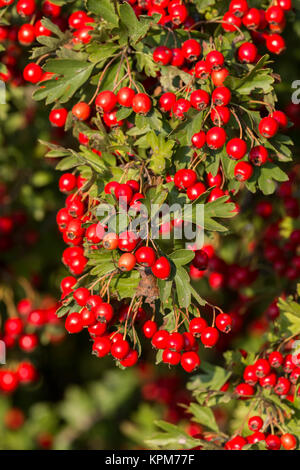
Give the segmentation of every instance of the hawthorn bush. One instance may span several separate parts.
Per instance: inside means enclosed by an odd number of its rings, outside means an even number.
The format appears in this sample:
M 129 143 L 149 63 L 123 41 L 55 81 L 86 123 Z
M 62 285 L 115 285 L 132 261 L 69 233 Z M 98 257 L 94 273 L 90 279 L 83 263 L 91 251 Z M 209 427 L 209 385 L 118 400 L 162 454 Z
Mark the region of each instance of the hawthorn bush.
M 286 92 L 279 76 L 278 56 L 286 49 L 285 26 L 289 20 L 297 25 L 298 7 L 286 0 L 272 2 L 151 0 L 112 1 L 108 0 L 66 1 L 0 0 L 3 25 L 0 30 L 3 47 L 1 77 L 8 85 L 15 106 L 28 91 L 32 109 L 37 109 L 30 97 L 30 88 L 44 118 L 31 117 L 38 149 L 47 147 L 46 158 L 62 172 L 57 185 L 66 198 L 55 219 L 65 245 L 61 260 L 68 271 L 60 281 L 61 295 L 56 313 L 58 327 L 64 321 L 66 330 L 72 334 L 88 330 L 82 344 L 100 359 L 110 355 L 116 366 L 134 382 L 136 375 L 123 369 L 141 367 L 140 361 L 151 361 L 167 375 L 170 367 L 189 383 L 168 381 L 160 388 L 162 377 L 153 378 L 152 393 L 166 408 L 159 435 L 144 421 L 159 418 L 162 412 L 142 403 L 131 422 L 122 424 L 123 433 L 142 446 L 177 449 L 297 449 L 300 433 L 298 383 L 300 364 L 297 340 L 300 334 L 299 280 L 300 212 L 298 197 L 299 169 L 296 163 L 297 148 L 290 136 L 299 128 L 299 107 L 289 104 L 281 111 L 276 91 Z M 36 188 L 47 186 L 55 176 L 39 162 L 37 173 L 30 174 L 33 184 L 24 189 L 30 208 L 37 192 L 36 219 L 43 218 L 49 199 Z M 9 319 L 4 323 L 5 336 L 24 344 L 23 324 L 19 318 Z M 0 219 L 4 250 L 11 241 L 14 223 L 7 215 Z M 4 161 L 10 181 L 17 181 L 16 167 L 12 170 L 8 151 Z M 13 139 L 19 123 L 7 124 L 6 135 Z M 28 164 L 22 157 L 24 130 L 20 139 L 21 166 Z M 141 395 L 147 400 L 151 383 L 146 384 Z M 44 122 L 45 106 L 49 115 L 49 125 Z M 48 138 L 50 124 L 57 132 Z M 171 390 L 175 392 L 163 399 L 160 395 Z M 29 332 L 31 342 L 38 337 Z M 93 418 L 83 430 L 94 424 Z M 185 373 L 198 373 L 187 378 Z

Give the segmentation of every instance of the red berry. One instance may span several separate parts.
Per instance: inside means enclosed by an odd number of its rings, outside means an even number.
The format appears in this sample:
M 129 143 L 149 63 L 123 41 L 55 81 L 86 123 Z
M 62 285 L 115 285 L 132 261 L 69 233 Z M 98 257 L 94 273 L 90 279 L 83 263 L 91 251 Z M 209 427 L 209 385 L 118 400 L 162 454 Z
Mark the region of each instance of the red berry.
M 206 270 L 208 266 L 208 257 L 207 253 L 203 250 L 196 250 L 195 253 L 194 260 L 193 258 L 192 263 L 197 269 L 202 270 Z
M 164 112 L 171 111 L 176 101 L 176 95 L 173 93 L 169 92 L 162 94 L 159 100 L 159 103 L 160 107 Z
M 224 106 L 215 106 L 212 110 L 210 116 L 212 121 L 215 125 L 220 127 L 228 123 L 230 119 L 231 115 L 231 113 L 228 107 Z
M 78 305 L 83 306 L 85 305 L 87 301 L 90 296 L 90 293 L 88 289 L 84 287 L 79 287 L 81 288 L 77 288 L 73 293 L 73 297 L 77 303 Z
M 64 127 L 67 118 L 68 112 L 65 108 L 58 108 L 60 109 L 55 109 L 50 112 L 49 119 L 52 125 L 58 127 Z
M 231 93 L 229 89 L 229 88 L 223 86 L 219 86 L 213 91 L 212 96 L 212 100 L 215 105 L 220 106 L 226 106 L 230 103 L 231 97 Z
M 149 320 L 145 322 L 145 323 L 143 326 L 143 333 L 146 338 L 152 338 L 155 333 L 156 333 L 157 329 L 157 325 L 155 321 Z
M 272 117 L 269 116 L 262 119 L 259 124 L 259 131 L 262 136 L 268 139 L 273 137 L 277 134 L 279 126 L 277 121 Z
M 230 140 L 229 140 L 226 146 L 226 150 L 229 157 L 235 160 L 238 160 L 244 157 L 247 151 L 247 146 L 246 142 L 242 139 L 238 138 L 234 138 Z
M 121 251 L 132 252 L 135 248 L 139 240 L 137 236 L 134 232 L 128 231 L 126 231 L 119 234 L 118 247 Z
M 162 65 L 166 65 L 170 63 L 172 58 L 172 50 L 165 46 L 158 46 L 153 52 L 153 58 L 154 62 L 158 63 Z
M 169 332 L 165 330 L 159 330 L 155 332 L 152 338 L 152 344 L 154 348 L 159 349 L 166 349 L 167 345 L 167 340 L 169 336 Z
M 224 146 L 224 145 L 226 141 L 226 133 L 224 129 L 220 127 L 213 127 L 207 131 L 206 136 L 206 142 L 209 148 L 213 150 L 216 150 Z
M 285 113 L 281 111 L 275 111 L 272 115 L 272 117 L 276 120 L 278 124 L 280 129 L 286 129 L 288 125 L 288 119 Z
M 73 334 L 74 333 L 78 333 L 82 331 L 83 327 L 81 319 L 81 315 L 77 312 L 71 312 L 67 317 L 65 323 L 65 327 L 68 332 Z
M 199 337 L 200 337 L 202 333 L 207 327 L 208 326 L 206 320 L 202 318 L 198 317 L 191 319 L 189 326 L 189 330 L 194 336 Z
M 35 29 L 33 25 L 29 24 L 24 24 L 19 28 L 18 35 L 18 39 L 21 44 L 25 46 L 29 45 L 33 44 L 32 43 L 35 39 Z
M 119 269 L 124 272 L 128 272 L 132 270 L 135 267 L 136 263 L 136 258 L 134 254 L 130 253 L 125 253 L 119 258 L 118 265 Z
M 192 143 L 196 148 L 200 149 L 205 145 L 206 141 L 206 135 L 204 131 L 199 131 L 201 132 L 195 133 L 192 137 Z
M 138 359 L 138 354 L 136 350 L 130 350 L 128 354 L 120 361 L 120 364 L 124 367 L 131 367 L 135 365 L 137 363 Z
M 256 370 L 256 376 L 259 378 L 264 377 L 269 374 L 271 370 L 269 362 L 265 359 L 259 359 L 255 362 L 254 366 Z
M 108 323 L 112 320 L 114 313 L 113 307 L 108 303 L 102 302 L 94 308 L 93 311 L 95 314 L 97 320 L 101 322 L 105 322 Z
M 169 335 L 166 342 L 168 348 L 175 351 L 180 352 L 183 348 L 184 343 L 183 338 L 181 334 L 177 332 L 176 332 Z
M 125 340 L 121 339 L 117 341 L 112 343 L 111 349 L 111 353 L 113 357 L 120 360 L 125 358 L 129 352 L 130 350 L 129 343 Z
M 156 254 L 154 249 L 150 247 L 141 247 L 136 251 L 135 255 L 138 263 L 142 265 L 142 266 L 149 267 L 153 266 L 156 260 Z
M 251 64 L 255 62 L 258 53 L 257 48 L 254 44 L 249 42 L 245 42 L 239 47 L 238 52 L 237 51 L 239 61 L 243 63 Z
M 270 450 L 279 450 L 281 446 L 281 440 L 278 436 L 270 434 L 266 437 L 266 441 L 267 449 Z
M 188 100 L 181 98 L 180 97 L 173 105 L 172 110 L 175 116 L 180 119 L 184 119 L 185 117 L 185 115 L 189 110 L 191 106 L 191 104 Z
M 219 338 L 219 334 L 217 329 L 213 327 L 206 327 L 202 332 L 201 337 L 201 341 L 205 347 L 210 348 L 214 346 L 217 342 Z
M 244 381 L 251 385 L 255 385 L 257 382 L 256 367 L 253 365 L 247 365 L 245 369 L 243 375 Z
M 261 417 L 259 416 L 252 416 L 248 421 L 248 426 L 251 431 L 258 431 L 262 428 L 263 424 L 263 421 Z
M 199 110 L 202 110 L 206 108 L 210 103 L 210 95 L 204 90 L 198 89 L 200 90 L 197 90 L 193 91 L 190 97 L 190 101 L 193 107 Z
M 211 69 L 209 65 L 205 60 L 200 60 L 202 61 L 198 61 L 195 66 L 195 72 L 196 78 L 201 78 L 199 79 L 205 80 L 209 77 L 211 73 Z
M 185 371 L 190 373 L 192 372 L 200 366 L 201 362 L 199 357 L 197 353 L 192 351 L 187 351 L 189 352 L 185 352 L 182 354 L 180 362 L 182 367 Z
M 34 84 L 39 82 L 42 78 L 43 72 L 42 68 L 38 65 L 34 63 L 30 63 L 25 66 L 23 73 L 23 76 L 25 80 Z
M 36 5 L 34 0 L 18 0 L 16 7 L 18 14 L 22 16 L 30 16 L 34 13 L 36 9 Z
M 206 189 L 203 183 L 199 182 L 194 185 L 189 187 L 187 190 L 187 195 L 190 200 L 195 200 L 202 194 L 206 191 Z
M 269 51 L 278 55 L 279 54 L 286 48 L 285 40 L 278 34 L 271 34 L 267 36 L 266 41 L 266 46 Z
M 225 59 L 224 58 L 223 54 L 220 52 L 215 50 L 208 53 L 205 60 L 206 60 L 206 62 L 211 69 L 212 70 L 220 70 L 223 68 Z
M 180 189 L 186 189 L 195 184 L 197 180 L 197 175 L 195 171 L 188 169 L 182 169 L 177 171 L 174 178 L 174 182 L 176 186 Z
M 249 154 L 249 158 L 250 162 L 256 166 L 261 166 L 265 164 L 267 162 L 268 158 L 268 150 L 263 146 L 257 146 L 252 148 Z
M 166 279 L 170 276 L 171 270 L 171 266 L 167 258 L 163 257 L 158 258 L 154 265 L 151 268 L 152 272 L 154 276 L 160 279 Z
M 152 105 L 152 102 L 148 95 L 144 93 L 139 93 L 134 96 L 134 97 L 132 101 L 132 108 L 135 113 L 143 114 L 147 114 L 151 109 Z
M 283 362 L 283 358 L 282 354 L 278 351 L 274 351 L 269 354 L 268 360 L 271 366 L 277 368 L 281 366 Z
M 281 436 L 281 444 L 284 449 L 289 450 L 295 450 L 297 446 L 297 440 L 295 436 L 289 433 L 286 433 Z
M 103 337 L 96 337 L 96 338 L 93 344 L 92 350 L 93 352 L 96 356 L 101 358 L 109 354 L 111 347 L 111 343 L 110 339 L 106 336 L 101 336 Z
M 251 177 L 253 173 L 253 168 L 251 164 L 247 162 L 243 161 L 236 163 L 234 170 L 234 175 L 237 180 L 242 181 L 246 181 L 251 178 Z
M 185 41 L 182 45 L 182 51 L 184 56 L 187 60 L 192 61 L 196 60 L 200 55 L 202 50 L 200 43 L 194 39 L 190 39 Z
M 90 116 L 91 111 L 90 107 L 87 103 L 83 102 L 80 102 L 75 105 L 74 105 L 72 109 L 72 113 L 74 117 L 81 121 L 86 121 Z
M 95 101 L 95 105 L 102 111 L 104 112 L 108 112 L 112 111 L 115 107 L 117 103 L 117 97 L 113 92 L 109 90 L 105 90 L 98 94 Z
M 131 88 L 127 87 L 122 87 L 117 94 L 117 100 L 119 104 L 125 107 L 130 107 L 132 106 L 132 102 L 135 95 L 135 91 Z
M 66 173 L 62 175 L 59 180 L 59 190 L 62 192 L 67 193 L 75 189 L 76 185 L 76 176 L 70 173 Z
M 279 24 L 283 22 L 285 17 L 284 11 L 283 10 L 280 6 L 276 5 L 270 7 L 266 10 L 265 17 L 268 23 L 273 24 Z
M 240 27 L 242 23 L 242 19 L 236 16 L 233 13 L 229 12 L 228 12 L 224 14 L 222 21 L 222 28 L 227 32 L 237 32 Z
M 248 9 L 248 4 L 246 0 L 232 0 L 230 3 L 229 7 L 229 11 L 233 14 L 238 17 L 242 17 L 247 13 Z
M 238 396 L 243 397 L 253 396 L 254 394 L 254 389 L 250 384 L 244 383 L 242 383 L 235 387 L 235 392 Z
M 249 29 L 255 30 L 259 28 L 261 21 L 261 16 L 260 11 L 256 8 L 251 8 L 243 18 L 242 23 Z
M 216 326 L 221 332 L 228 333 L 231 331 L 232 325 L 232 319 L 230 315 L 224 313 L 220 313 L 222 314 L 217 315 L 216 320 Z
M 178 352 L 168 349 L 164 349 L 162 356 L 162 359 L 164 363 L 172 365 L 178 365 L 181 359 L 181 354 Z

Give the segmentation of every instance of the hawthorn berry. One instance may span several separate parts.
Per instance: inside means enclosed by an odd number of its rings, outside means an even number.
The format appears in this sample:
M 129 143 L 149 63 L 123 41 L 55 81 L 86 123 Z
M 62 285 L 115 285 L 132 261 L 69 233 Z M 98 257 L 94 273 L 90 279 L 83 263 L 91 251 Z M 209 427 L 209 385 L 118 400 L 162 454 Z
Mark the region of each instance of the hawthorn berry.
M 132 367 L 137 363 L 138 359 L 138 354 L 136 350 L 130 350 L 126 356 L 120 361 L 120 364 L 124 367 Z
M 213 91 L 212 96 L 212 100 L 215 105 L 220 106 L 226 106 L 230 103 L 231 97 L 231 93 L 229 89 L 229 88 L 223 86 L 219 86 Z
M 103 112 L 108 112 L 112 111 L 115 107 L 118 101 L 117 97 L 113 92 L 109 90 L 105 90 L 98 94 L 95 101 L 95 105 Z
M 247 13 L 249 6 L 248 8 L 248 4 L 246 0 L 231 0 L 230 4 L 229 5 L 229 11 L 237 17 L 242 17 Z
M 187 351 L 189 352 L 185 352 L 181 355 L 181 359 L 180 362 L 182 367 L 186 372 L 190 373 L 197 369 L 200 366 L 201 362 L 199 357 L 197 353 L 193 351 Z
M 80 102 L 73 106 L 72 111 L 73 116 L 79 120 L 80 121 L 86 121 L 90 116 L 91 111 L 90 107 L 87 103 L 83 102 Z
M 260 145 L 260 146 L 253 147 L 250 151 L 249 155 L 249 159 L 252 164 L 256 166 L 261 166 L 265 164 L 267 162 L 268 158 L 268 151 L 265 147 Z
M 243 161 L 236 163 L 234 170 L 234 175 L 237 180 L 243 182 L 241 181 L 246 181 L 251 178 L 251 177 L 253 173 L 253 168 L 251 164 L 247 162 Z
M 216 50 L 215 50 L 208 53 L 205 59 L 206 62 L 212 71 L 217 71 L 222 69 L 223 68 L 225 59 L 224 60 L 224 55 L 220 52 Z
M 216 320 L 216 326 L 220 331 L 224 333 L 228 333 L 231 331 L 232 325 L 232 319 L 230 315 L 224 313 L 220 313 L 222 314 L 217 315 Z
M 149 267 L 153 266 L 156 260 L 156 254 L 154 249 L 150 247 L 140 247 L 136 252 L 135 254 L 137 262 L 143 266 L 148 267 Z
M 153 52 L 153 58 L 154 62 L 155 62 L 162 65 L 166 65 L 170 63 L 172 58 L 172 50 L 165 46 L 157 46 Z
M 268 139 L 273 137 L 277 134 L 279 126 L 277 121 L 273 118 L 273 117 L 269 116 L 262 119 L 259 124 L 259 131 L 262 136 Z
M 171 111 L 176 101 L 176 95 L 173 93 L 169 92 L 162 94 L 159 100 L 159 104 L 161 109 L 165 112 Z
M 185 58 L 189 61 L 193 61 L 197 59 L 200 55 L 202 50 L 200 43 L 194 39 L 187 39 L 182 45 L 182 52 Z
M 132 106 L 132 102 L 135 95 L 135 91 L 132 88 L 128 87 L 123 87 L 118 91 L 117 96 L 117 102 L 121 105 L 125 107 L 130 107 Z
M 237 53 L 239 61 L 243 63 L 250 64 L 254 63 L 257 57 L 257 52 L 258 54 L 257 48 L 254 44 L 249 42 L 244 42 L 239 48 Z
M 41 79 L 43 74 L 43 71 L 41 67 L 37 64 L 33 63 L 30 63 L 25 66 L 23 73 L 23 76 L 25 80 L 34 84 L 38 83 Z
M 58 127 L 64 127 L 67 118 L 68 112 L 65 108 L 60 108 L 58 109 L 54 109 L 50 112 L 49 117 L 49 119 L 52 125 Z
M 179 352 L 172 350 L 168 349 L 164 349 L 162 355 L 162 361 L 167 364 L 172 365 L 178 365 L 181 359 L 181 355 Z
M 180 189 L 186 189 L 195 184 L 197 180 L 197 175 L 195 171 L 194 170 L 186 169 L 182 169 L 177 171 L 174 177 L 174 182 L 176 186 Z
M 146 338 L 152 338 L 153 336 L 156 332 L 158 328 L 156 322 L 151 320 L 147 320 L 143 326 L 143 333 Z
M 132 108 L 135 113 L 142 114 L 146 114 L 150 111 L 152 106 L 152 102 L 148 95 L 144 93 L 138 93 L 133 97 L 132 104 Z
M 93 307 L 93 311 L 98 321 L 103 322 L 109 323 L 112 319 L 114 315 L 114 311 L 112 306 L 108 303 L 102 302 L 94 308 Z
M 200 337 L 202 333 L 207 327 L 208 326 L 206 320 L 200 317 L 196 317 L 191 320 L 189 324 L 189 331 L 196 337 Z
M 128 342 L 126 340 L 120 339 L 120 340 L 113 342 L 111 346 L 111 355 L 115 358 L 120 360 L 125 358 L 129 352 L 130 351 L 130 347 Z
M 206 135 L 204 131 L 200 131 L 200 132 L 194 134 L 191 139 L 193 146 L 199 149 L 200 149 L 205 145 L 206 141 Z
M 242 22 L 241 18 L 240 18 L 229 11 L 225 13 L 222 20 L 222 28 L 227 32 L 236 32 L 241 26 Z
M 171 271 L 171 267 L 170 263 L 167 258 L 166 259 L 163 255 L 162 257 L 158 258 L 154 264 L 151 268 L 152 272 L 156 278 L 163 279 L 163 280 L 167 279 L 170 275 Z
M 167 345 L 167 340 L 169 336 L 169 332 L 165 330 L 161 329 L 161 330 L 156 331 L 152 337 L 152 346 L 157 349 L 166 349 Z
M 224 146 L 224 145 L 226 141 L 226 133 L 224 129 L 216 126 L 209 129 L 206 134 L 206 142 L 208 147 L 213 150 L 216 150 Z
M 204 90 L 199 89 L 192 92 L 190 97 L 190 101 L 193 107 L 199 110 L 202 110 L 206 108 L 210 103 L 210 95 Z
M 206 191 L 206 189 L 203 183 L 199 182 L 194 185 L 189 187 L 187 190 L 187 195 L 188 197 L 191 201 L 195 200 L 202 194 Z
M 252 416 L 248 421 L 248 426 L 251 431 L 260 431 L 263 425 L 263 421 L 261 417 L 259 416 Z
M 219 334 L 217 329 L 213 327 L 207 327 L 202 331 L 201 336 L 201 341 L 203 345 L 207 348 L 210 348 L 214 346 L 217 342 L 219 338 Z
M 110 339 L 106 336 L 102 336 L 100 337 L 96 337 L 93 344 L 92 351 L 96 356 L 100 358 L 104 357 L 109 354 L 109 353 L 111 349 L 111 343 Z
M 234 160 L 238 160 L 242 159 L 245 155 L 247 151 L 247 146 L 246 142 L 242 139 L 238 138 L 233 138 L 227 142 L 226 149 L 226 151 L 229 157 Z
M 125 253 L 119 258 L 118 265 L 119 269 L 124 272 L 128 272 L 132 270 L 135 267 L 136 263 L 136 258 L 134 254 L 130 253 Z
M 285 41 L 281 35 L 277 34 L 271 34 L 267 36 L 266 41 L 266 46 L 269 51 L 277 55 L 284 51 L 286 47 Z
M 81 315 L 77 312 L 71 312 L 67 317 L 65 323 L 65 327 L 68 332 L 73 334 L 74 333 L 78 333 L 82 331 L 83 327 L 81 319 Z
M 281 444 L 284 449 L 289 450 L 295 450 L 297 446 L 297 440 L 295 436 L 289 433 L 286 433 L 281 436 Z

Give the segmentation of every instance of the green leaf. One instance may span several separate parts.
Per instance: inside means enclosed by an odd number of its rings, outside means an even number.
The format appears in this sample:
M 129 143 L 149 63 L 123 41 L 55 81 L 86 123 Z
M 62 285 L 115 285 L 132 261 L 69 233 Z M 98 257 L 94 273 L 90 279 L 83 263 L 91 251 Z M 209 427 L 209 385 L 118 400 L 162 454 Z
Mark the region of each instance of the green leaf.
M 147 134 L 147 141 L 150 146 L 152 150 L 152 154 L 150 163 L 149 167 L 152 169 L 155 174 L 161 174 L 165 170 L 166 164 L 166 160 L 171 159 L 172 155 L 172 150 L 175 144 L 175 142 L 171 140 L 166 140 L 162 134 L 156 135 L 154 131 Z
M 89 78 L 95 65 L 87 62 L 73 60 L 49 59 L 45 66 L 45 70 L 59 75 L 57 79 L 52 79 L 44 82 L 43 87 L 35 91 L 33 95 L 36 100 L 39 101 L 45 99 L 46 104 L 50 104 L 58 100 L 62 103 L 66 103 L 75 93 L 78 89 L 84 85 Z
M 187 272 L 184 268 L 180 266 L 181 267 L 177 267 L 176 271 L 175 280 L 177 295 L 180 308 L 181 307 L 186 308 L 190 307 L 191 299 L 190 278 Z
M 121 22 L 123 26 L 128 32 L 128 39 L 131 44 L 135 44 L 142 38 L 146 35 L 151 25 L 155 22 L 154 18 L 147 16 L 140 16 L 138 19 L 132 7 L 128 3 L 124 3 L 119 6 Z M 157 21 L 160 19 L 157 17 Z
M 223 385 L 227 382 L 230 377 L 232 373 L 219 366 L 210 364 L 202 361 L 201 366 L 201 373 L 193 376 L 188 385 L 188 389 L 195 393 L 210 390 L 215 391 L 219 391 Z
M 87 9 L 96 15 L 102 18 L 106 21 L 114 26 L 118 26 L 119 19 L 116 13 L 114 6 L 114 2 L 111 0 L 87 0 Z
M 211 408 L 205 407 L 207 406 L 202 406 L 192 402 L 188 408 L 188 412 L 192 414 L 193 416 L 193 421 L 194 421 L 204 426 L 214 432 L 219 433 L 219 428 L 216 422 L 214 414 Z
M 194 259 L 195 253 L 191 250 L 182 249 L 174 252 L 169 255 L 169 258 L 173 261 L 177 268 L 178 267 L 179 267 L 187 264 L 192 261 L 193 257 Z
M 117 295 L 120 300 L 124 298 L 132 298 L 135 293 L 140 281 L 140 275 L 138 271 L 133 270 L 129 273 L 125 273 L 115 276 L 112 280 L 110 286 L 111 291 Z
M 158 448 L 162 447 L 168 449 L 175 450 L 190 449 L 199 445 L 199 440 L 194 439 L 178 427 L 178 426 L 162 421 L 156 421 L 155 424 L 164 431 L 156 434 L 150 439 L 146 439 L 146 444 L 151 448 Z

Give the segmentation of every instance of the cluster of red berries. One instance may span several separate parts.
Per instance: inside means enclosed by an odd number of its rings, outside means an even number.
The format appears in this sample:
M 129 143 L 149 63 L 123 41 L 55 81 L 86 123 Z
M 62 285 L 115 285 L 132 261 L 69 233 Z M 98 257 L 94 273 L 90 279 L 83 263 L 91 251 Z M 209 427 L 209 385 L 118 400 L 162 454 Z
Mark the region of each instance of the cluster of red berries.
M 243 26 L 250 30 L 254 42 L 265 45 L 270 53 L 279 54 L 286 48 L 285 41 L 281 35 L 286 25 L 286 13 L 292 10 L 292 0 L 277 0 L 269 7 L 265 10 L 261 8 L 251 8 L 246 0 L 232 0 L 229 6 L 229 10 L 223 15 L 222 26 L 225 32 L 236 32 Z M 250 43 L 245 43 L 239 48 L 238 56 L 247 61 L 254 62 L 258 55 L 257 49 L 255 45 Z
M 297 441 L 296 437 L 292 434 L 288 433 L 283 433 L 279 435 L 271 433 L 262 432 L 263 427 L 268 427 L 268 420 L 264 423 L 263 419 L 259 416 L 252 416 L 248 421 L 248 428 L 253 433 L 244 438 L 240 434 L 230 439 L 225 445 L 225 450 L 242 450 L 245 446 L 249 445 L 257 444 L 260 442 L 265 442 L 266 450 L 280 450 L 282 446 L 286 450 L 295 450 L 297 446 Z
M 260 358 L 253 364 L 246 366 L 243 376 L 244 381 L 235 387 L 235 394 L 240 397 L 246 399 L 256 394 L 255 386 L 267 389 L 269 389 L 282 399 L 286 399 L 293 402 L 297 384 L 300 376 L 300 357 L 296 354 L 287 354 L 284 356 L 280 351 L 272 351 L 267 358 Z
M 57 305 L 47 299 L 43 302 L 48 306 L 41 308 L 34 308 L 31 300 L 24 298 L 17 305 L 18 316 L 8 317 L 3 324 L 3 330 L 1 333 L 1 339 L 4 343 L 11 357 L 14 355 L 19 356 L 20 352 L 30 354 L 37 350 L 40 342 L 40 337 L 43 332 L 44 340 L 47 334 L 49 342 L 56 343 L 64 337 L 64 331 L 60 328 L 61 323 L 56 315 Z M 35 366 L 26 360 L 19 363 L 17 367 L 9 368 L 1 368 L 0 373 L 0 390 L 9 393 L 15 391 L 19 384 L 23 384 L 30 383 L 36 379 L 37 373 Z M 55 328 L 49 329 L 50 324 Z M 44 329 L 47 325 L 48 329 Z

